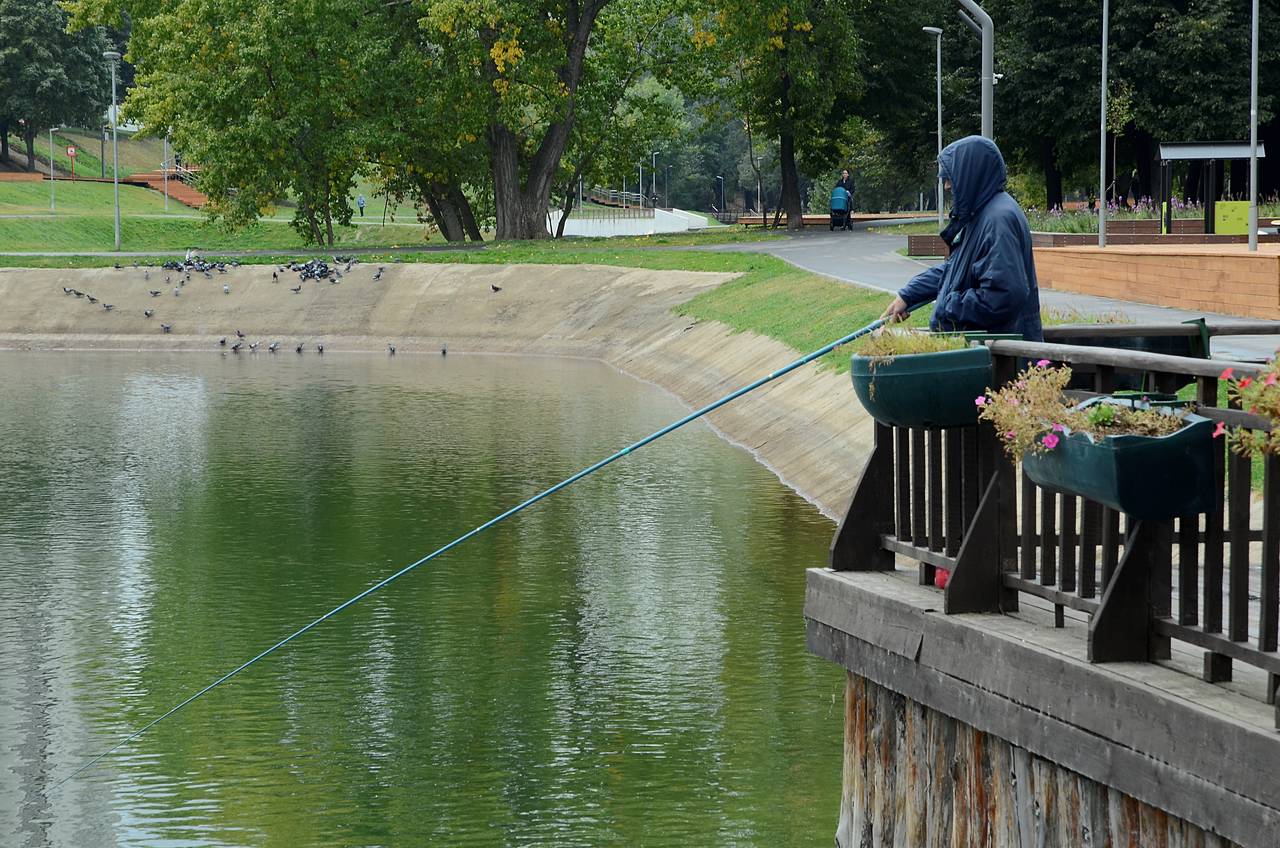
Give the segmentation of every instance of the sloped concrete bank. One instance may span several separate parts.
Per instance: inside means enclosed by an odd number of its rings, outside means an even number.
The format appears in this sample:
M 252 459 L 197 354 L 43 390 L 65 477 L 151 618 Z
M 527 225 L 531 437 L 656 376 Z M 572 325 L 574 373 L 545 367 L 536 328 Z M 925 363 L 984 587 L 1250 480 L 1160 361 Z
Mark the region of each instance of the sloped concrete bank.
M 450 353 L 496 353 L 582 356 L 600 359 L 629 374 L 668 389 L 692 407 L 699 407 L 796 359 L 795 352 L 774 340 L 680 317 L 671 310 L 698 293 L 728 280 L 732 275 L 595 266 L 393 264 L 375 281 L 376 266 L 357 265 L 338 283 L 304 281 L 286 271 L 274 283 L 268 266 L 239 267 L 209 279 L 198 273 L 182 286 L 179 273 L 131 268 L 68 270 L 0 269 L 0 349 L 75 349 L 186 350 L 217 355 L 221 336 L 233 343 L 238 329 L 251 341 L 278 342 L 291 355 L 295 344 L 324 342 L 327 349 L 380 351 L 393 342 L 401 353 L 437 354 L 446 344 Z M 845 378 L 807 366 L 713 413 L 708 420 L 725 438 L 744 447 L 830 518 L 844 509 L 855 476 L 870 449 L 871 429 Z M 99 298 L 97 305 L 63 292 L 64 286 Z

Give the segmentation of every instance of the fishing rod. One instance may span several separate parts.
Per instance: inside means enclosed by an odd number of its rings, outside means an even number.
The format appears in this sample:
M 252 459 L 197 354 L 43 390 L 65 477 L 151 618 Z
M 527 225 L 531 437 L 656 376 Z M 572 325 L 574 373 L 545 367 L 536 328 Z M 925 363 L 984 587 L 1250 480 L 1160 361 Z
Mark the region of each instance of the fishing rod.
M 862 336 L 868 334 L 892 322 L 882 317 L 860 329 L 842 337 L 743 387 L 693 412 L 580 471 L 487 521 L 427 555 L 393 573 L 335 607 L 223 675 L 139 728 L 111 747 L 84 763 L 56 784 L 56 789 L 139 737 L 156 725 L 305 633 L 413 570 L 532 505 L 642 447 L 760 387 Z M 906 310 L 911 313 L 923 303 Z

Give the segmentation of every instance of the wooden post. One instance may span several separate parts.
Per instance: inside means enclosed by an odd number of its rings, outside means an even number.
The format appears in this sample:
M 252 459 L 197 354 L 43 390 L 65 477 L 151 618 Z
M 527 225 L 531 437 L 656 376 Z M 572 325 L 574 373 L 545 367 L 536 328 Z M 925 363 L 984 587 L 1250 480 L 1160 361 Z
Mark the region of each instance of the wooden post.
M 837 530 L 830 546 L 829 563 L 833 570 L 892 570 L 894 566 L 893 554 L 882 546 L 881 537 L 893 533 L 894 525 L 893 457 L 894 453 L 892 428 L 875 423 L 873 450 L 860 476 L 846 513 Z
M 1098 609 L 1090 620 L 1087 645 L 1089 662 L 1148 661 L 1167 653 L 1167 638 L 1157 638 L 1152 632 L 1152 614 L 1165 615 L 1170 576 L 1167 566 L 1172 527 L 1170 522 L 1133 521 L 1127 536 L 1124 554 L 1104 592 Z M 1166 567 L 1161 575 L 1162 562 Z

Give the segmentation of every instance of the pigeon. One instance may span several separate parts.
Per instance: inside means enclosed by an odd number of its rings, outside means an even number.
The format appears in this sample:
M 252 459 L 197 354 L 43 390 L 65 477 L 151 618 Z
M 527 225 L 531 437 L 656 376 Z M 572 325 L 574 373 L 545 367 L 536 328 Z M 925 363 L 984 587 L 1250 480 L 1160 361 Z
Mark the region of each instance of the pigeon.
M 154 310 L 148 309 L 144 309 L 144 317 L 149 318 L 154 315 Z
M 172 325 L 168 324 L 161 323 L 160 325 L 162 332 L 167 334 L 171 332 L 172 328 Z
M 238 329 L 234 332 L 238 339 L 242 340 L 245 338 L 245 334 Z
M 250 343 L 249 348 L 251 352 L 256 352 L 257 348 L 260 346 L 261 342 L 259 340 L 258 342 Z
M 72 289 L 71 293 L 77 298 L 81 298 L 85 296 L 84 292 L 78 290 Z
M 268 351 L 271 353 L 276 353 L 279 347 L 279 343 L 274 341 L 268 345 Z
M 388 354 L 394 356 L 396 353 L 396 348 L 394 344 L 388 343 L 387 348 L 388 346 Z
M 230 295 L 230 289 L 229 285 L 225 284 L 224 283 L 223 290 L 224 294 Z
M 97 298 L 91 295 L 85 295 L 89 303 L 94 304 L 98 302 Z
M 300 285 L 296 287 L 292 287 L 290 290 L 295 294 L 300 293 L 302 289 L 302 285 Z
M 158 297 L 163 293 L 159 290 L 149 290 L 150 296 L 154 297 Z
M 231 348 L 233 352 L 238 354 L 243 344 L 241 341 L 237 341 Z
M 207 279 L 213 279 L 213 275 L 206 270 L 204 272 L 203 271 L 204 275 Z
M 324 345 L 321 343 L 316 344 L 317 350 L 318 353 L 323 354 L 324 350 Z
M 227 341 L 226 337 L 221 337 L 219 340 L 219 346 L 224 347 L 225 347 Z
M 118 270 L 122 269 L 122 267 L 118 262 L 113 265 L 114 269 Z
M 150 272 L 149 270 L 144 270 L 144 281 L 145 281 L 149 280 Z
M 132 267 L 136 269 L 137 268 L 139 267 L 139 263 L 135 260 L 132 264 Z
M 180 295 L 180 287 L 176 287 L 172 290 L 175 297 L 181 296 Z
M 490 286 L 492 293 L 497 293 L 501 291 L 503 287 L 500 287 L 491 283 Z
M 272 271 L 272 279 L 273 283 L 278 283 L 279 279 L 279 275 L 277 271 Z
M 295 352 L 299 354 L 303 353 L 303 345 L 304 344 L 300 343 L 295 347 Z
M 64 292 L 64 294 L 68 294 L 68 295 L 73 293 L 73 289 L 69 287 L 63 286 L 62 289 Z
M 379 266 L 378 270 L 375 273 L 372 278 L 375 281 L 380 279 L 384 270 L 383 266 Z
M 440 352 L 442 356 L 447 356 L 447 345 L 442 345 L 441 350 Z
M 165 280 L 165 282 L 166 286 L 171 284 L 171 275 L 166 275 Z
M 114 308 L 114 304 L 104 303 L 101 304 L 105 311 L 109 311 Z

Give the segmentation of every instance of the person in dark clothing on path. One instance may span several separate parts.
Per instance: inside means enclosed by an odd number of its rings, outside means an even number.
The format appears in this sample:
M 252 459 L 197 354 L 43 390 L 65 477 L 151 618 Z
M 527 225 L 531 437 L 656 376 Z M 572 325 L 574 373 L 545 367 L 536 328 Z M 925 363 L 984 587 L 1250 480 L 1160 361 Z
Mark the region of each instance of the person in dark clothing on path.
M 854 184 L 849 172 L 847 169 L 841 171 L 841 177 L 836 186 L 845 189 L 849 194 L 852 199 L 854 188 Z M 851 220 L 852 208 L 852 200 L 850 200 L 850 204 L 848 208 L 849 215 L 846 216 L 846 220 L 844 230 L 852 230 Z
M 902 288 L 881 317 L 903 321 L 912 306 L 935 300 L 930 326 L 935 331 L 971 330 L 1021 335 L 1028 341 L 1043 341 L 1038 290 L 1028 223 L 1018 203 L 1006 192 L 1006 166 L 998 147 L 990 139 L 972 135 L 948 145 L 939 156 L 940 175 L 954 196 L 949 225 L 940 233 L 951 249 L 946 261 L 917 275 Z

